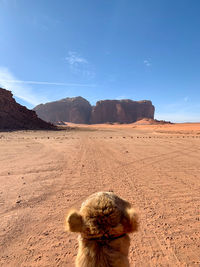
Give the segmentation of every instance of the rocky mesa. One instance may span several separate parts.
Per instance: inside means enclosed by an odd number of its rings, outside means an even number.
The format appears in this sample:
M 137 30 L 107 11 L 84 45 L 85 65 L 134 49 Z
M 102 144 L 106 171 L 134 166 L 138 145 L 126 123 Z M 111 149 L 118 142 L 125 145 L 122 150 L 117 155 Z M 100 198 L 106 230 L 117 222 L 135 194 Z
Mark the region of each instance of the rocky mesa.
M 154 113 L 155 109 L 151 101 L 144 100 L 142 101 L 135 101 L 127 99 L 128 100 L 106 100 L 98 101 L 94 107 L 93 108 L 91 115 L 91 123 L 102 123 L 111 122 L 126 123 L 130 123 L 134 122 L 143 118 L 149 118 L 153 119 L 154 117 Z
M 89 102 L 85 99 L 79 96 L 80 97 L 66 98 L 62 99 L 58 101 L 50 102 L 45 104 L 41 104 L 37 106 L 33 109 L 37 114 L 40 118 L 48 122 L 55 123 L 61 121 L 77 123 L 84 124 L 89 123 L 92 108 Z
M 87 124 L 97 124 L 110 122 L 113 123 L 130 123 L 135 122 L 143 118 L 147 118 L 154 119 L 154 115 L 155 109 L 151 101 L 145 100 L 141 101 L 125 100 L 102 100 L 97 102 L 95 106 L 92 107 L 89 102 L 85 99 L 81 97 L 76 97 L 72 98 L 66 98 L 61 100 L 38 105 L 34 109 L 39 117 L 44 120 L 48 122 L 56 123 L 60 121 Z
M 30 110 L 23 106 L 17 103 L 13 97 L 13 94 L 9 91 L 5 89 L 1 88 L 0 89 L 0 129 L 12 130 L 15 129 L 50 129 L 55 128 L 50 124 L 42 120 L 36 115 L 35 111 Z

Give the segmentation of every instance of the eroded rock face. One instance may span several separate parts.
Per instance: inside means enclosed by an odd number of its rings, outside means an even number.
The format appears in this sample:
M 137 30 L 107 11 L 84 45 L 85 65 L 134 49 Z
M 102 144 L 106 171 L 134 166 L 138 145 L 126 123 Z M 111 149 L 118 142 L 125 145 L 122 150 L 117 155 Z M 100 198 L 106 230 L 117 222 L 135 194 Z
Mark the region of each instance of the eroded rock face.
M 76 97 L 72 98 L 66 98 L 59 101 L 51 102 L 45 104 L 37 105 L 34 109 L 39 117 L 44 120 L 48 122 L 56 123 L 60 121 L 70 122 L 77 123 L 90 123 L 94 124 L 110 122 L 127 123 L 131 123 L 143 118 L 154 118 L 154 113 L 155 109 L 151 102 L 146 100 L 142 101 L 122 100 L 102 100 L 97 102 L 96 106 L 92 107 L 89 102 L 85 99 L 81 97 Z
M 38 118 L 35 112 L 17 103 L 13 97 L 13 95 L 10 91 L 0 88 L 0 129 L 6 129 L 10 130 L 17 129 L 52 129 L 53 127 L 52 125 Z
M 57 123 L 55 122 L 62 121 L 85 124 L 89 123 L 92 108 L 89 102 L 85 99 L 81 97 L 75 97 L 73 98 L 66 98 L 61 100 L 39 105 L 34 108 L 34 110 L 40 118 L 48 122 Z
M 154 106 L 153 106 L 151 101 L 143 100 L 143 101 L 121 100 L 101 100 L 103 101 L 98 101 L 92 110 L 90 123 L 95 123 L 117 122 L 122 123 L 131 123 L 143 118 L 149 118 L 153 119 L 155 110 Z

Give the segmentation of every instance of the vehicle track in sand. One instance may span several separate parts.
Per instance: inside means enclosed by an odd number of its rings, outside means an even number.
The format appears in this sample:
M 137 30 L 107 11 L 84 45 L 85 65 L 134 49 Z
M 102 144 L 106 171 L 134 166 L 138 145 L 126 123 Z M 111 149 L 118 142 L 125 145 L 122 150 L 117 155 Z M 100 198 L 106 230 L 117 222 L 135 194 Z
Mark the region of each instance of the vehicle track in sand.
M 74 266 L 74 262 L 77 251 L 77 236 L 64 231 L 64 217 L 67 211 L 73 207 L 79 208 L 83 200 L 93 193 L 99 191 L 113 190 L 117 194 L 131 202 L 138 211 L 140 219 L 140 231 L 131 236 L 130 259 L 131 266 L 200 266 L 200 260 L 200 216 L 200 166 L 200 138 L 165 135 L 158 135 L 148 132 L 115 129 L 111 130 L 91 131 L 32 132 L 4 133 L 5 138 L 0 139 L 1 150 L 0 155 L 0 205 L 1 209 L 0 236 L 0 266 L 27 266 Z

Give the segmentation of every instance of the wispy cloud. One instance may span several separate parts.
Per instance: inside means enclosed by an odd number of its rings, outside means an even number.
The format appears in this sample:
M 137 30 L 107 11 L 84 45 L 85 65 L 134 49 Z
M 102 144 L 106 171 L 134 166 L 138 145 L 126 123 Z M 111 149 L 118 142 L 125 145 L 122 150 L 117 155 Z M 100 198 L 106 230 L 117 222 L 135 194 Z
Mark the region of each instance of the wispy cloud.
M 50 81 L 28 81 L 20 80 L 16 79 L 15 75 L 7 68 L 3 67 L 0 67 L 0 86 L 6 89 L 11 90 L 14 95 L 15 96 L 31 104 L 31 105 L 35 105 L 49 101 L 49 99 L 45 96 L 35 92 L 34 91 L 31 87 L 31 85 L 47 85 L 73 87 L 93 87 L 97 86 L 94 84 L 90 84 L 72 83 L 48 82 Z
M 0 67 L 0 86 L 6 89 L 11 90 L 14 95 L 15 96 L 33 105 L 36 105 L 42 102 L 43 102 L 44 98 L 41 98 L 35 95 L 31 88 L 22 84 L 15 82 L 17 80 L 13 74 L 6 68 L 4 67 Z
M 7 83 L 24 84 L 41 85 L 49 85 L 64 86 L 68 86 L 85 87 L 94 87 L 97 85 L 93 84 L 87 84 L 71 83 L 64 83 L 56 82 L 40 81 L 31 81 L 15 80 L 5 80 L 0 78 L 0 83 L 7 82 Z
M 70 51 L 69 50 L 68 55 L 65 59 L 67 60 L 69 64 L 75 66 L 73 65 L 88 64 L 88 61 L 84 58 L 80 56 L 80 55 L 75 52 Z
M 54 29 L 59 26 L 60 22 L 61 23 L 60 19 L 55 18 L 57 17 L 52 17 L 42 14 L 44 15 L 38 14 L 34 14 L 34 17 L 33 15 L 32 20 L 30 17 L 30 22 L 31 22 L 33 26 L 37 28 L 37 30 L 46 31 L 47 31 L 53 28 Z
M 148 60 L 144 60 L 143 62 L 146 67 L 150 67 L 152 65 L 150 61 Z
M 69 50 L 68 55 L 65 59 L 68 63 L 71 71 L 75 74 L 81 75 L 88 78 L 94 78 L 95 74 L 95 73 L 93 70 L 91 65 L 86 58 L 83 57 L 76 52 L 74 51 L 70 51 Z

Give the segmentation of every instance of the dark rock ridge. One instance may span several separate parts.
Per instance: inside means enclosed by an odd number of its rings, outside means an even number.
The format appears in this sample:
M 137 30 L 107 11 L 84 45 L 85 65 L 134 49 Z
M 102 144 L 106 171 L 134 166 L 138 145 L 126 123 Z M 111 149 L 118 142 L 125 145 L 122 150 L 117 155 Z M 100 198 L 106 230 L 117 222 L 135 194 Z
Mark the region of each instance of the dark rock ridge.
M 13 94 L 9 91 L 5 89 L 0 88 L 0 129 L 14 130 L 17 129 L 50 129 L 55 128 L 50 124 L 44 121 L 37 117 L 35 111 L 30 110 L 23 106 L 17 103 L 13 97 Z
M 154 113 L 155 109 L 151 101 L 144 100 L 142 101 L 133 101 L 128 99 L 126 100 L 106 100 L 98 101 L 94 107 L 93 108 L 91 116 L 91 123 L 101 123 L 112 122 L 127 123 L 131 123 L 143 118 L 154 118 Z
M 79 96 L 80 97 L 69 98 L 65 98 L 61 100 L 38 105 L 34 109 L 39 117 L 45 121 L 55 123 L 59 121 L 63 121 L 77 123 L 83 124 L 85 123 L 89 123 L 92 108 L 89 102 L 85 99 Z
M 51 102 L 45 104 L 37 105 L 34 109 L 39 117 L 44 120 L 50 122 L 55 123 L 59 121 L 71 122 L 76 123 L 84 123 L 88 124 L 90 123 L 94 124 L 110 122 L 127 123 L 131 123 L 143 118 L 154 118 L 154 113 L 155 109 L 151 101 L 145 100 L 141 101 L 123 100 L 102 100 L 97 102 L 96 106 L 92 107 L 89 102 L 85 99 L 81 97 L 76 97 L 72 98 L 66 98 L 59 101 Z

